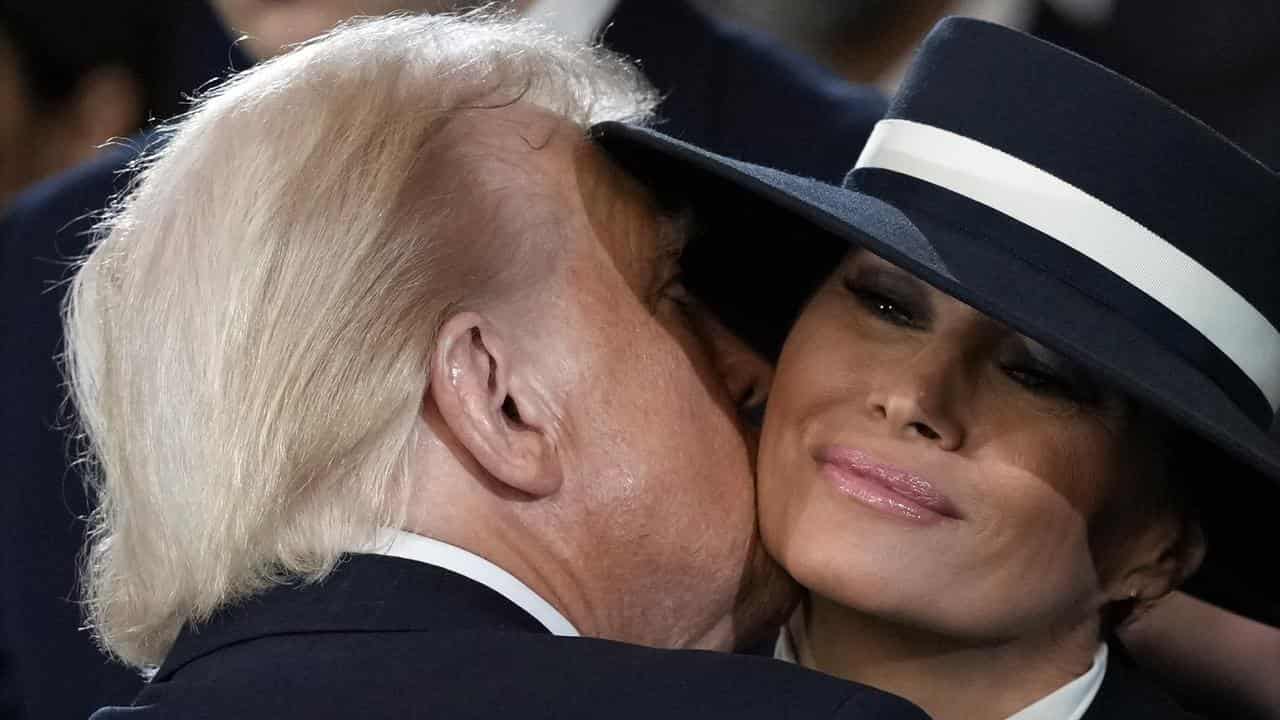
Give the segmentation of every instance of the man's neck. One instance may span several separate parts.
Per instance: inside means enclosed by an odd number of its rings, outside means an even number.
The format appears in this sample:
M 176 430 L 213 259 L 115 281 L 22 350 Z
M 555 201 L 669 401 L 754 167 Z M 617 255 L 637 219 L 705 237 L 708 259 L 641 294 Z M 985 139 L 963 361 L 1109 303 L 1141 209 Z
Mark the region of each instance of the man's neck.
M 416 467 L 432 468 L 431 476 L 412 479 L 403 526 L 407 531 L 448 543 L 483 557 L 522 582 L 560 612 L 583 636 L 661 647 L 693 647 L 707 649 L 731 649 L 737 619 L 730 614 L 736 607 L 726 607 L 723 616 L 706 612 L 706 603 L 685 602 L 660 581 L 662 566 L 645 576 L 620 571 L 617 563 L 594 542 L 595 530 L 582 519 L 586 516 L 571 497 L 544 502 L 514 501 L 494 486 L 447 432 L 437 414 L 429 413 L 414 460 Z
M 470 579 L 488 587 L 509 600 L 542 624 L 548 631 L 560 636 L 578 636 L 579 632 L 567 618 L 556 607 L 518 578 L 482 556 L 455 545 L 406 531 L 386 528 L 379 532 L 377 539 L 368 550 L 374 553 L 407 559 L 441 568 Z
M 544 550 L 533 537 L 508 537 L 512 523 L 505 524 L 497 519 L 487 523 L 483 509 L 479 506 L 447 514 L 447 519 L 438 517 L 431 522 L 423 522 L 411 516 L 403 531 L 454 546 L 484 559 L 511 576 L 553 607 L 583 636 L 600 636 L 600 624 L 571 573 L 546 560 Z M 455 497 L 456 503 L 450 507 L 456 509 L 467 507 L 463 499 Z M 476 527 L 489 528 L 488 532 L 481 534 L 471 531 Z M 469 518 L 471 522 L 452 522 L 459 517 Z M 441 507 L 433 502 L 426 507 Z
M 555 517 L 555 511 L 540 517 L 529 504 L 508 503 L 487 494 L 466 491 L 481 482 L 440 471 L 412 492 L 404 530 L 459 547 L 482 557 L 519 580 L 556 609 L 584 636 L 652 646 L 731 649 L 736 620 L 727 613 L 721 618 L 699 618 L 675 602 L 664 586 L 652 577 L 628 577 L 615 572 L 581 533 L 581 523 Z M 423 462 L 424 466 L 440 467 L 445 461 Z
M 936 720 L 1001 720 L 1044 697 L 1089 670 L 1098 647 L 1096 627 L 1084 626 L 1034 639 L 1002 644 L 968 643 L 860 613 L 814 595 L 792 622 L 804 639 L 800 661 L 826 673 L 889 691 L 917 703 Z

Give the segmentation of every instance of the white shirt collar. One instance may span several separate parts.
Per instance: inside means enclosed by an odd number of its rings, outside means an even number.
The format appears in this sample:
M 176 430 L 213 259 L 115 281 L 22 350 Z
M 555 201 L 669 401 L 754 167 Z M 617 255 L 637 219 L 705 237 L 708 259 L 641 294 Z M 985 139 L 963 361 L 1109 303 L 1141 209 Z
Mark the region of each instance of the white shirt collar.
M 373 544 L 360 552 L 397 557 L 424 563 L 464 576 L 497 592 L 536 619 L 556 636 L 577 637 L 580 633 L 557 609 L 517 578 L 491 562 L 465 549 L 437 540 L 400 530 L 382 529 Z
M 778 637 L 776 641 L 773 655 L 774 659 L 780 660 L 792 664 L 800 664 L 797 656 L 797 652 L 787 623 L 780 628 Z
M 1107 665 L 1108 647 L 1103 642 L 1095 654 L 1093 664 L 1087 672 L 1011 716 L 1006 720 L 1080 720 L 1088 710 L 1102 684 Z M 796 664 L 799 650 L 788 627 L 784 624 L 775 647 L 774 658 Z
M 1108 646 L 1103 642 L 1095 654 L 1093 664 L 1087 672 L 1011 716 L 1007 720 L 1080 720 L 1087 711 L 1101 687 L 1106 670 L 1108 655 Z
M 594 41 L 617 5 L 618 0 L 537 0 L 525 11 L 524 16 L 541 24 L 567 39 L 582 43 Z

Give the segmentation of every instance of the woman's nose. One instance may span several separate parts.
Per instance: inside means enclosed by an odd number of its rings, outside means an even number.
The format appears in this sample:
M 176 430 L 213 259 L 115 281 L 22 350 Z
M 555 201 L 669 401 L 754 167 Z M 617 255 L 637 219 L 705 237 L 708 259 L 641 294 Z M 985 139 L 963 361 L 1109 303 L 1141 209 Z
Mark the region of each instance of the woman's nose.
M 867 408 L 874 420 L 883 424 L 887 432 L 902 439 L 935 444 L 942 450 L 957 451 L 965 441 L 965 426 L 961 419 L 959 403 L 966 394 L 960 386 L 966 381 L 958 360 L 934 349 L 926 348 L 905 362 L 892 364 L 874 380 L 872 391 L 867 395 Z

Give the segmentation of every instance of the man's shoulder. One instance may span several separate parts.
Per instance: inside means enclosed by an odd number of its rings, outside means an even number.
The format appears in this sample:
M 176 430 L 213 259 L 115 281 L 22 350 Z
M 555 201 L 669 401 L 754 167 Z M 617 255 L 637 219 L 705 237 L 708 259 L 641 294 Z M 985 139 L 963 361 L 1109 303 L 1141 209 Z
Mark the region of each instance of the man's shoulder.
M 391 717 L 652 718 L 656 715 L 705 718 L 823 717 L 828 718 L 924 718 L 906 702 L 882 693 L 765 658 L 696 651 L 660 650 L 588 638 L 564 638 L 530 632 L 475 630 L 453 631 L 294 634 L 259 638 L 195 660 L 166 681 L 153 684 L 140 695 L 138 704 L 147 710 L 107 711 L 97 719 L 183 717 L 199 709 L 203 717 Z
M 394 717 L 505 718 L 651 718 L 657 714 L 705 718 L 822 717 L 839 718 L 920 718 L 904 700 L 763 658 L 690 651 L 666 651 L 595 639 L 552 636 L 538 621 L 500 593 L 461 574 L 404 558 L 365 554 L 348 556 L 324 582 L 280 586 L 226 608 L 199 626 L 184 628 L 152 683 L 143 690 L 133 708 L 104 711 L 97 720 L 150 720 L 162 718 Z

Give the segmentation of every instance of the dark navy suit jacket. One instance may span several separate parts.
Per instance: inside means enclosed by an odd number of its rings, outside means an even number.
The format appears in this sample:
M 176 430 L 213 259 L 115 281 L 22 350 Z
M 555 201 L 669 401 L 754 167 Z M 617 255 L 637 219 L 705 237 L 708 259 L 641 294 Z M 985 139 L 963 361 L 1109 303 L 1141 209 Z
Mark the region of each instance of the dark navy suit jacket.
M 64 429 L 63 394 L 55 358 L 62 340 L 58 313 L 69 260 L 84 252 L 93 217 L 125 183 L 119 173 L 135 153 L 129 147 L 105 151 L 96 161 L 23 194 L 0 220 L 0 480 L 0 718 L 82 718 L 100 704 L 128 702 L 142 682 L 124 667 L 107 664 L 82 631 L 75 596 L 75 559 L 81 545 L 86 498 L 79 478 L 68 468 L 69 438 Z M 874 91 L 848 86 L 803 59 L 780 50 L 758 37 L 708 20 L 678 0 L 622 0 L 606 36 L 606 45 L 637 58 L 665 97 L 663 130 L 720 152 L 835 182 L 853 163 L 874 122 L 884 111 L 884 100 Z
M 1153 720 L 1197 720 L 1198 716 L 1187 712 L 1147 679 L 1137 668 L 1120 642 L 1116 640 L 1110 643 L 1110 655 L 1107 671 L 1098 693 L 1081 720 L 1127 720 L 1131 718 L 1149 718 Z
M 698 718 L 736 720 L 775 718 L 921 719 L 927 717 L 907 702 L 888 694 L 764 658 L 697 651 L 664 651 L 594 639 L 554 637 L 522 609 L 488 588 L 457 574 L 412 560 L 372 555 L 353 555 L 319 586 L 277 588 L 222 613 L 197 629 L 184 629 L 158 674 L 130 708 L 104 708 L 93 720 L 341 718 L 411 718 L 531 720 Z

